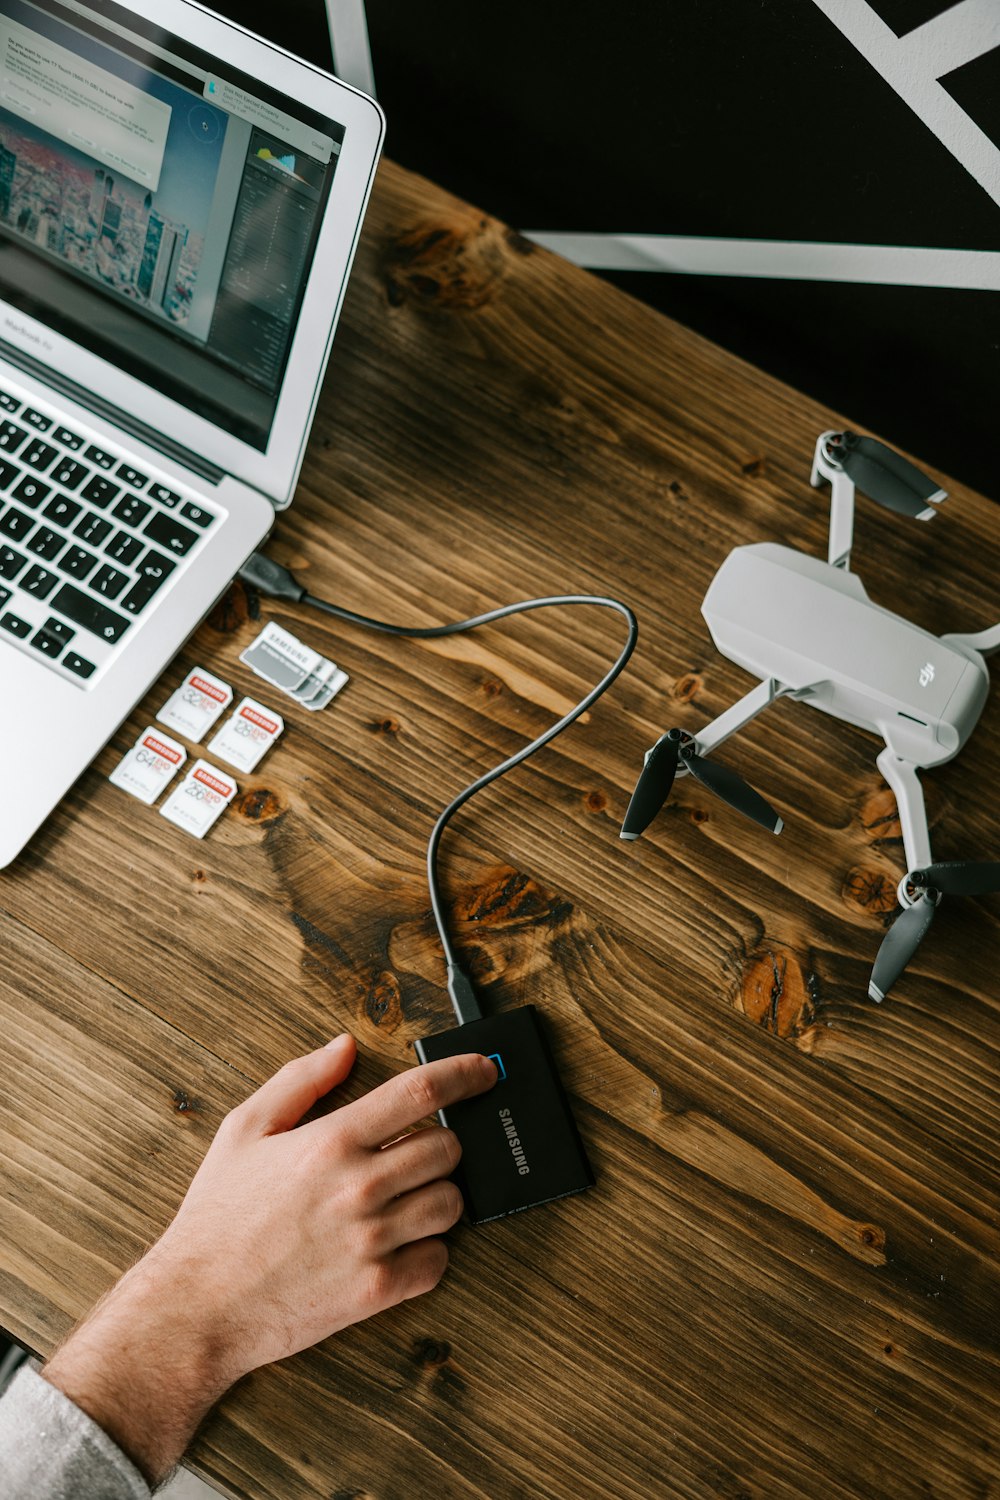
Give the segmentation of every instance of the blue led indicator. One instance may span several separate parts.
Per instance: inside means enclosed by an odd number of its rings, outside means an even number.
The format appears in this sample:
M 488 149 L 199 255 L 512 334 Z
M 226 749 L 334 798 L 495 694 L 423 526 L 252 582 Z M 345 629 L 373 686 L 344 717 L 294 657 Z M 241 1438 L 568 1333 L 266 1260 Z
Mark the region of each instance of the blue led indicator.
M 507 1079 L 506 1071 L 500 1054 L 489 1054 L 489 1059 L 493 1061 L 497 1068 L 500 1080 Z

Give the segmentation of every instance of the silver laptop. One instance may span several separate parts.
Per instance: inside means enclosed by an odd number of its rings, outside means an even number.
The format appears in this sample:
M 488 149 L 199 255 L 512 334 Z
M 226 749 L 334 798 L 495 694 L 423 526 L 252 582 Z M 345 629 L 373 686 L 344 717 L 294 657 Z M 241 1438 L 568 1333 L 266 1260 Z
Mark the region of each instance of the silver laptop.
M 292 497 L 381 145 L 384 119 L 371 99 L 186 0 L 0 0 L 0 782 L 7 790 L 0 819 L 0 867 L 9 863 L 199 623 Z

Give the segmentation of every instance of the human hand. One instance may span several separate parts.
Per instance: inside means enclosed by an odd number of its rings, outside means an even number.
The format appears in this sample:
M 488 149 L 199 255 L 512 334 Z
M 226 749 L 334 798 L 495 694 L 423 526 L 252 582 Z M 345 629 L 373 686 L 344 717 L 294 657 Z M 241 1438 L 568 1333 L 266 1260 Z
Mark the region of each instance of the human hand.
M 462 1213 L 461 1194 L 448 1179 L 461 1152 L 453 1133 L 438 1126 L 403 1133 L 438 1109 L 483 1091 L 496 1081 L 495 1065 L 477 1054 L 449 1058 L 403 1072 L 368 1094 L 320 1118 L 300 1123 L 311 1108 L 349 1075 L 357 1053 L 353 1038 L 345 1034 L 323 1048 L 290 1062 L 224 1119 L 171 1225 L 143 1259 L 122 1279 L 54 1357 L 43 1373 L 102 1425 L 154 1481 L 177 1461 L 204 1413 L 235 1380 L 261 1365 L 292 1354 L 362 1319 L 433 1288 L 446 1270 L 447 1250 L 441 1238 Z

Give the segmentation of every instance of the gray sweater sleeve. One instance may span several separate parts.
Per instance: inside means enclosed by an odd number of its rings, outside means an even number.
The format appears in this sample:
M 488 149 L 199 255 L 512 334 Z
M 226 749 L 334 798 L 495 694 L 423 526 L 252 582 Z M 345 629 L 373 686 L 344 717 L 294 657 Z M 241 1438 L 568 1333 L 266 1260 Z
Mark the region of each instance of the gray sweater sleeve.
M 150 1500 L 151 1492 L 143 1477 L 108 1435 L 64 1394 L 29 1367 L 20 1369 L 0 1401 L 0 1490 L 5 1500 Z

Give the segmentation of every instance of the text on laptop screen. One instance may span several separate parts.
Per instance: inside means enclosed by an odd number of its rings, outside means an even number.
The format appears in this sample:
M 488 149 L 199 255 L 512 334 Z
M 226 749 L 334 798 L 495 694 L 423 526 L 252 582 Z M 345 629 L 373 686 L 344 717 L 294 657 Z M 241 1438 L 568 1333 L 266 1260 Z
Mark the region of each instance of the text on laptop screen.
M 265 449 L 323 207 L 335 169 L 344 129 L 109 3 L 98 12 L 73 0 L 0 0 L 0 296 L 256 448 Z

